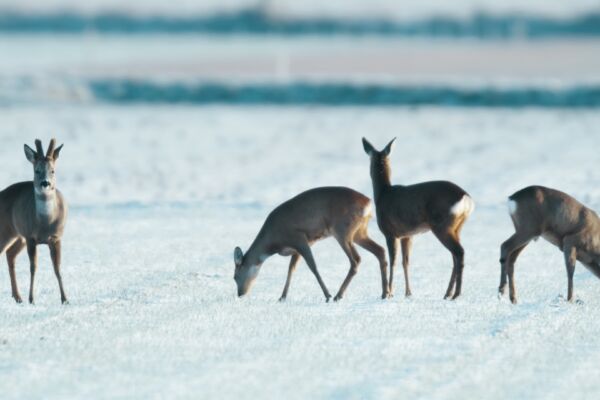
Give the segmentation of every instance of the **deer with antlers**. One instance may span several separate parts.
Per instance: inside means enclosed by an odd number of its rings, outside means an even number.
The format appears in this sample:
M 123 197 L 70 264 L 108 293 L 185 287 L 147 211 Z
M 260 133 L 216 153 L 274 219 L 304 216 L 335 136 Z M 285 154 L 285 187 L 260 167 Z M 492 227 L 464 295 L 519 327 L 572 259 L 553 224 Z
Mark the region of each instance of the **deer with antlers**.
M 34 282 L 37 265 L 37 244 L 48 244 L 63 304 L 68 303 L 64 290 L 60 271 L 61 253 L 61 241 L 67 214 L 67 206 L 62 195 L 56 188 L 55 165 L 63 146 L 56 147 L 56 140 L 52 139 L 45 154 L 40 139 L 35 141 L 36 150 L 31 149 L 28 145 L 24 145 L 25 157 L 33 164 L 34 174 L 33 181 L 22 182 L 14 184 L 0 192 L 0 253 L 6 251 L 13 298 L 18 303 L 22 302 L 18 289 L 15 272 L 15 260 L 19 253 L 26 247 L 30 262 L 30 280 L 29 303 L 34 304 Z

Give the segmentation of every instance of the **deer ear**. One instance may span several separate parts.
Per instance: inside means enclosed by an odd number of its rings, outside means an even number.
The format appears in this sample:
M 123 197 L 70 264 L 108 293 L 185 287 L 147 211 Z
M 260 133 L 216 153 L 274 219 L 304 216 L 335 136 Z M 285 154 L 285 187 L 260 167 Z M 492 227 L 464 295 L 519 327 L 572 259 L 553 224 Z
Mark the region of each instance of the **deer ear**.
M 376 151 L 374 147 L 368 142 L 366 138 L 363 137 L 362 140 L 364 150 L 366 153 L 366 154 L 370 156 L 372 153 Z
M 63 148 L 64 144 L 62 144 L 57 148 L 55 149 L 52 156 L 54 160 L 57 160 L 59 156 L 61 149 Z
M 243 257 L 243 253 L 241 249 L 242 248 L 236 247 L 234 251 L 234 260 L 236 267 L 238 267 L 242 265 Z
M 384 149 L 382 152 L 384 155 L 389 156 L 391 153 L 393 149 L 394 143 L 396 139 L 397 138 L 393 138 L 389 143 Z
M 24 146 L 24 150 L 27 160 L 31 162 L 33 165 L 35 162 L 37 157 L 37 153 L 26 144 Z

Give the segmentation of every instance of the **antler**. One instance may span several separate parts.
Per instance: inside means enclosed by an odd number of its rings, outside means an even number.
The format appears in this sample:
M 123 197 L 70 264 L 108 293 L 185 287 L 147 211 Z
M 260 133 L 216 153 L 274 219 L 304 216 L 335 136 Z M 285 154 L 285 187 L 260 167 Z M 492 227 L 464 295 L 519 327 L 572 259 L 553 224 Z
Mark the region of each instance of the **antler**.
M 56 143 L 56 139 L 54 138 L 52 138 L 49 145 L 46 155 L 46 157 L 52 158 L 54 153 Z
M 38 155 L 38 157 L 42 157 L 43 155 L 44 154 L 41 140 L 37 139 L 35 141 L 36 150 Z

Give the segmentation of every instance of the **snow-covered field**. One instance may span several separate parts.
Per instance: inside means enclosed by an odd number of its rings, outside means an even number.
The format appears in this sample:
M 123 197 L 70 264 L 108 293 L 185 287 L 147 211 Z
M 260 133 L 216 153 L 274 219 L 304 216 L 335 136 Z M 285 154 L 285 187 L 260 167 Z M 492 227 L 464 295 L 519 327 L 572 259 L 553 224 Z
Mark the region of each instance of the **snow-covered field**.
M 39 136 L 46 144 L 53 135 L 66 144 L 58 164 L 58 185 L 71 205 L 63 247 L 63 278 L 70 305 L 62 306 L 47 251 L 40 252 L 35 305 L 13 303 L 7 267 L 0 265 L 0 399 L 158 398 L 245 399 L 597 399 L 600 395 L 600 282 L 580 265 L 575 275 L 576 304 L 566 303 L 566 274 L 561 253 L 544 241 L 532 244 L 517 262 L 518 306 L 497 298 L 500 244 L 514 231 L 504 203 L 507 196 L 526 185 L 539 184 L 560 188 L 600 211 L 600 112 L 576 106 L 595 104 L 600 76 L 600 44 L 594 25 L 600 5 L 599 0 L 461 1 L 335 0 L 130 0 L 0 0 L 0 188 L 33 176 L 21 148 Z M 276 255 L 266 262 L 250 294 L 241 300 L 235 296 L 233 247 L 248 248 L 270 210 L 302 190 L 325 185 L 345 185 L 372 196 L 368 165 L 360 140 L 364 135 L 379 148 L 398 136 L 392 164 L 394 183 L 409 183 L 437 179 L 454 180 L 474 197 L 477 206 L 463 232 L 466 260 L 463 294 L 457 301 L 442 301 L 451 271 L 451 255 L 429 234 L 416 238 L 411 267 L 413 298 L 403 298 L 403 279 L 396 279 L 396 298 L 382 302 L 378 262 L 362 250 L 362 265 L 341 303 L 325 303 L 319 285 L 303 262 L 295 273 L 287 302 L 278 303 L 290 260 Z M 585 88 L 561 109 L 460 108 L 461 102 L 440 102 L 457 108 L 413 107 L 254 107 L 179 105 L 170 88 L 186 91 L 205 83 L 225 87 L 280 84 L 284 91 L 304 82 L 320 84 L 409 86 L 414 91 L 434 85 L 487 96 L 486 88 L 535 88 L 548 97 L 560 97 L 563 89 Z M 314 245 L 316 262 L 330 291 L 335 293 L 348 271 L 347 259 L 333 238 Z M 346 34 L 344 21 L 384 21 L 424 28 L 424 37 Z M 138 82 L 134 105 L 118 105 L 119 95 L 103 96 L 96 83 Z M 302 20 L 320 26 L 330 18 L 333 29 L 276 30 L 287 21 Z M 18 260 L 18 279 L 24 299 L 29 289 L 28 259 L 24 252 Z M 228 29 L 177 31 L 182 20 L 199 27 L 225 24 Z M 385 242 L 373 220 L 370 235 L 381 244 Z M 162 89 L 163 96 L 149 96 L 144 84 Z M 254 35 L 243 35 L 248 22 L 256 23 Z M 467 35 L 457 41 L 449 24 Z
M 557 187 L 569 192 L 596 209 L 600 209 L 599 169 L 600 113 L 591 111 L 404 108 L 340 108 L 118 107 L 94 105 L 65 107 L 31 106 L 0 108 L 0 182 L 3 186 L 32 176 L 21 145 L 54 136 L 65 144 L 58 167 L 58 183 L 72 207 L 64 240 L 63 277 L 71 304 L 61 307 L 57 285 L 45 251 L 40 258 L 36 306 L 13 304 L 6 266 L 0 269 L 0 395 L 1 399 L 76 398 L 380 398 L 595 399 L 600 392 L 600 282 L 581 266 L 576 267 L 575 294 L 584 304 L 568 304 L 559 296 L 566 293 L 566 276 L 561 254 L 543 240 L 531 245 L 518 261 L 516 274 L 520 305 L 497 299 L 499 244 L 513 232 L 505 207 L 505 197 L 525 185 L 536 183 Z M 271 208 L 302 190 L 321 185 L 348 185 L 371 196 L 368 162 L 359 139 L 365 135 L 379 147 L 395 136 L 399 137 L 393 159 L 393 181 L 407 183 L 440 178 L 456 181 L 472 195 L 478 206 L 462 233 L 467 255 L 463 296 L 455 302 L 441 300 L 450 275 L 451 257 L 430 234 L 417 237 L 412 258 L 413 297 L 380 301 L 379 272 L 375 258 L 361 251 L 364 263 L 342 302 L 325 304 L 316 281 L 303 263 L 296 272 L 286 304 L 276 302 L 284 283 L 288 259 L 276 256 L 266 262 L 250 295 L 242 300 L 235 297 L 233 246 L 248 247 Z M 348 270 L 347 260 L 332 239 L 314 245 L 315 258 L 329 290 L 336 291 Z M 22 295 L 28 291 L 27 256 L 18 259 L 18 278 Z M 370 234 L 382 245 L 384 240 L 373 221 Z

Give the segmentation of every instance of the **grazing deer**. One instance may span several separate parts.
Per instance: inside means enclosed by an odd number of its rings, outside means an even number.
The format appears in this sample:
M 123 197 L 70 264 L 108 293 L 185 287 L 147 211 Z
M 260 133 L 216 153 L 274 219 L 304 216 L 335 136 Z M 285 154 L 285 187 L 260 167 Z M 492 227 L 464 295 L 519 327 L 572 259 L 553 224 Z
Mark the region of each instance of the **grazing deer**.
M 576 261 L 580 261 L 585 266 L 595 275 L 600 278 L 600 219 L 596 213 L 582 204 L 572 197 L 560 191 L 540 186 L 530 186 L 519 191 L 510 196 L 508 202 L 509 212 L 516 231 L 512 236 L 501 245 L 501 274 L 499 290 L 499 296 L 504 295 L 508 279 L 510 301 L 516 305 L 517 299 L 514 278 L 514 265 L 519 255 L 532 239 L 542 237 L 559 248 L 563 253 L 566 266 L 568 281 L 568 302 L 573 301 L 573 278 Z
M 67 207 L 61 193 L 56 189 L 55 164 L 63 145 L 55 149 L 56 140 L 52 139 L 45 155 L 40 140 L 35 140 L 36 152 L 25 144 L 24 148 L 27 159 L 33 164 L 34 172 L 34 181 L 16 183 L 0 192 L 0 253 L 6 251 L 13 298 L 18 303 L 22 302 L 18 288 L 15 273 L 15 261 L 18 254 L 26 247 L 30 262 L 30 281 L 29 302 L 34 304 L 34 280 L 37 267 L 37 244 L 48 244 L 56 277 L 59 285 L 62 304 L 68 303 L 64 291 L 60 271 L 61 249 L 61 241 L 67 213 Z
M 386 238 L 390 261 L 389 296 L 393 296 L 393 279 L 399 240 L 401 244 L 406 296 L 411 296 L 408 268 L 413 235 L 431 230 L 438 240 L 453 254 L 453 268 L 449 285 L 444 298 L 456 299 L 461 293 L 464 263 L 464 250 L 460 243 L 460 234 L 462 227 L 474 208 L 474 203 L 469 195 L 462 189 L 453 183 L 445 181 L 432 181 L 407 186 L 391 185 L 391 171 L 389 159 L 395 139 L 390 142 L 382 151 L 378 151 L 363 137 L 363 148 L 370 157 L 370 172 L 372 181 L 378 226 Z
M 334 300 L 340 300 L 353 277 L 357 272 L 360 261 L 360 257 L 354 245 L 354 242 L 376 256 L 380 264 L 383 294 L 381 298 L 387 298 L 387 263 L 384 249 L 368 237 L 367 229 L 368 223 L 372 216 L 370 199 L 354 190 L 342 187 L 323 187 L 306 191 L 276 207 L 269 215 L 248 251 L 244 254 L 240 248 L 236 247 L 234 253 L 235 270 L 234 279 L 237 285 L 238 297 L 246 294 L 255 280 L 264 261 L 273 254 L 291 256 L 287 277 L 280 302 L 286 299 L 292 275 L 300 258 L 304 259 L 315 276 L 328 302 L 331 296 L 318 271 L 310 247 L 316 241 L 331 236 L 337 240 L 350 261 L 350 269 Z

